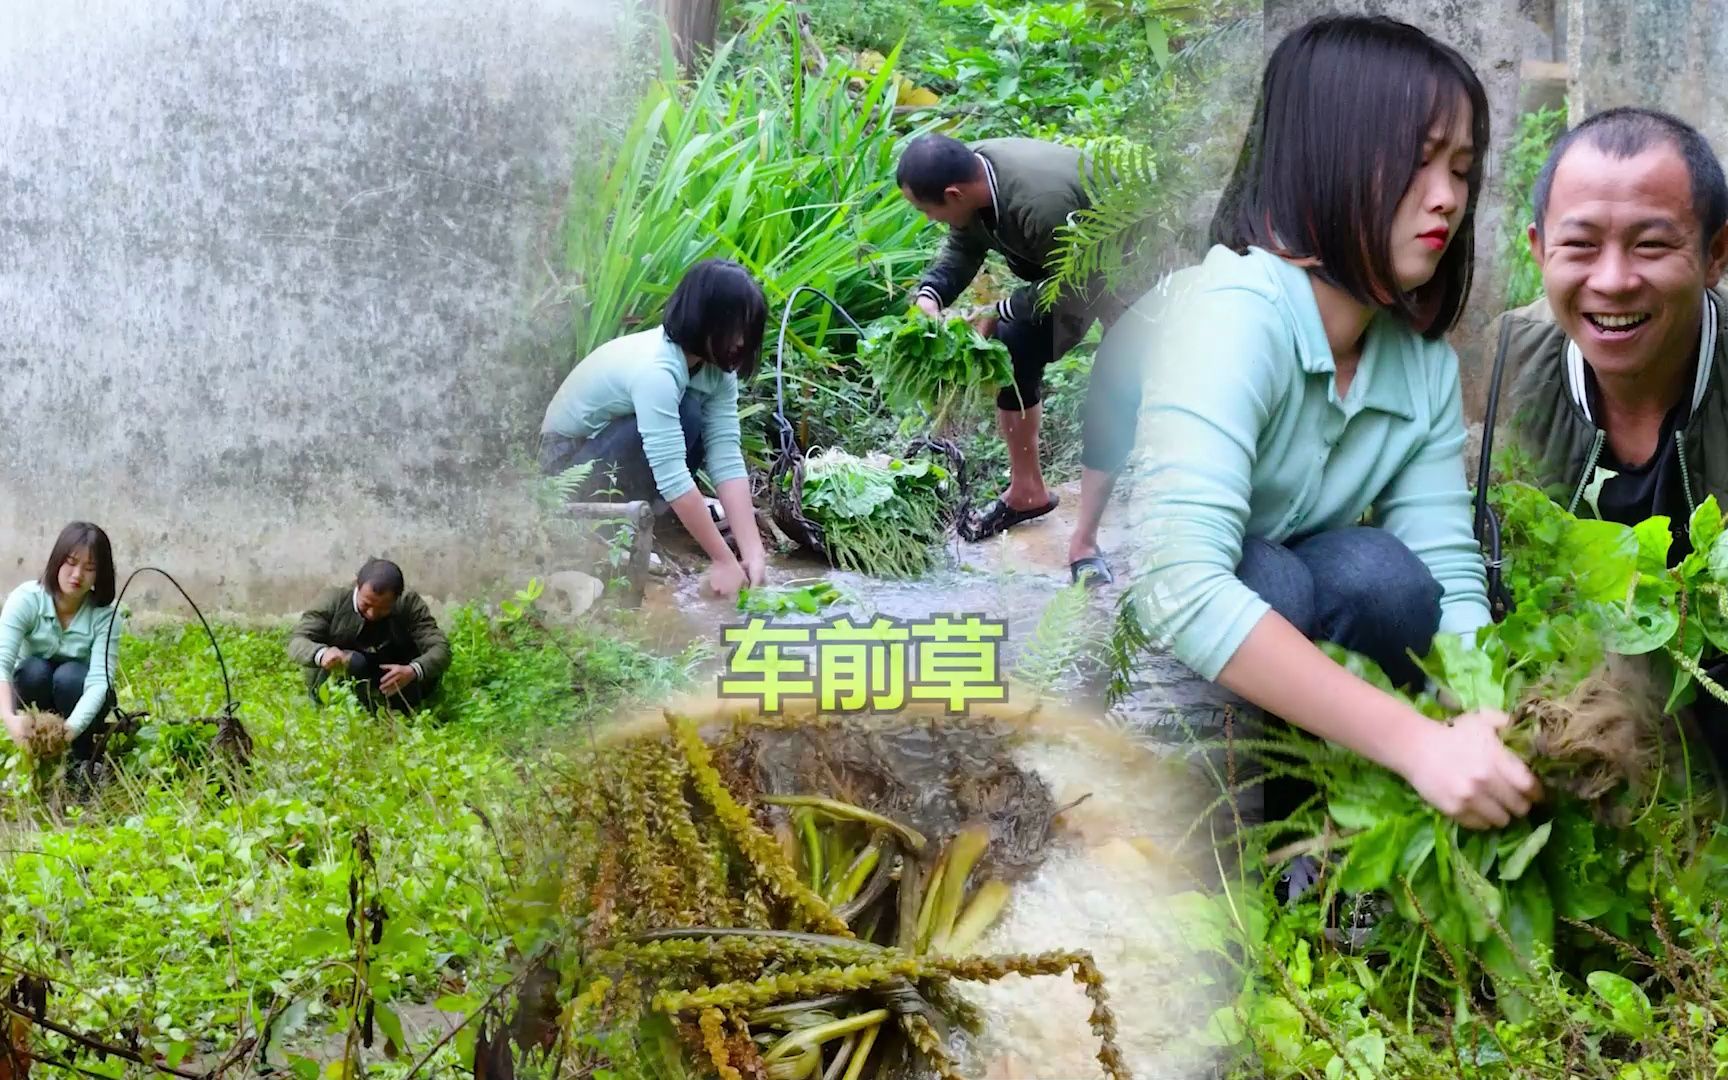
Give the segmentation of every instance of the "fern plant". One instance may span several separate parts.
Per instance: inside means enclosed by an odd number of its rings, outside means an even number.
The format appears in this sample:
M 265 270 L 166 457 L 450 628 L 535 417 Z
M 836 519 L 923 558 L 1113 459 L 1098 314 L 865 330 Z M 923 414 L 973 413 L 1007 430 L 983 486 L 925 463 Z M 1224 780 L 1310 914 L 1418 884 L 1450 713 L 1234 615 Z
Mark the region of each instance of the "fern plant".
M 1154 105 L 1129 134 L 1116 133 L 1087 143 L 1088 168 L 1080 180 L 1091 206 L 1074 214 L 1058 235 L 1059 249 L 1055 271 L 1043 286 L 1042 301 L 1051 304 L 1062 291 L 1086 292 L 1104 288 L 1129 298 L 1153 284 L 1155 264 L 1183 258 L 1204 242 L 1203 225 L 1189 220 L 1189 212 L 1209 185 L 1230 169 L 1247 121 L 1253 83 L 1262 60 L 1260 14 L 1242 15 L 1220 1 L 1209 19 L 1189 21 L 1190 26 L 1206 25 L 1152 78 L 1152 86 L 1139 92 Z
M 1084 582 L 1076 582 L 1057 592 L 1046 605 L 1028 643 L 1016 661 L 1014 678 L 1041 696 L 1054 689 L 1059 680 L 1077 668 L 1100 645 L 1098 623 L 1090 618 L 1090 590 Z
M 1158 151 L 1119 136 L 1106 136 L 1087 147 L 1089 165 L 1081 179 L 1090 206 L 1071 215 L 1058 234 L 1058 257 L 1055 270 L 1043 287 L 1042 303 L 1052 305 L 1063 290 L 1082 291 L 1101 282 L 1110 289 L 1123 284 L 1134 254 L 1160 217 Z
M 556 475 L 543 478 L 542 489 L 548 507 L 559 507 L 577 498 L 583 491 L 598 462 L 592 460 L 572 465 Z

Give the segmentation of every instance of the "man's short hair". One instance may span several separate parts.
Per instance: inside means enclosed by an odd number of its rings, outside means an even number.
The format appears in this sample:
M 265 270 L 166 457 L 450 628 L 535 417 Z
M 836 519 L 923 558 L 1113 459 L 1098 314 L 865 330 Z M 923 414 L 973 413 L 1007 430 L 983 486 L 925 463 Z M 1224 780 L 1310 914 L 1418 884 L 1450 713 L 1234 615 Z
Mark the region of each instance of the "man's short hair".
M 1669 113 L 1642 107 L 1617 107 L 1594 114 L 1559 138 L 1536 180 L 1533 192 L 1534 223 L 1539 239 L 1545 236 L 1545 221 L 1555 173 L 1568 150 L 1581 139 L 1609 157 L 1622 160 L 1632 158 L 1664 142 L 1676 150 L 1688 169 L 1692 187 L 1694 212 L 1702 228 L 1702 241 L 1706 248 L 1728 220 L 1728 185 L 1721 163 L 1707 140 L 1696 128 Z
M 403 574 L 399 566 L 393 562 L 385 559 L 371 558 L 366 561 L 356 575 L 356 584 L 370 586 L 375 593 L 400 597 L 406 588 Z
M 913 139 L 902 153 L 896 167 L 896 183 L 908 190 L 923 204 L 941 204 L 947 187 L 962 185 L 977 178 L 982 167 L 974 151 L 963 142 L 939 133 L 929 133 Z

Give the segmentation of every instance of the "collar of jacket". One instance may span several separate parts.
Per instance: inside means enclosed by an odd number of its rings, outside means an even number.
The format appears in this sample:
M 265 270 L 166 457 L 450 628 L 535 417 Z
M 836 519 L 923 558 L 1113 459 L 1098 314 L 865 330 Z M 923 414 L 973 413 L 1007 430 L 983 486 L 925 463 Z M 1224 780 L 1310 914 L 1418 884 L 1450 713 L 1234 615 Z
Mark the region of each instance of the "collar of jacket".
M 981 154 L 974 154 L 983 163 L 991 199 L 991 213 L 997 220 L 999 225 L 999 207 L 998 188 L 996 174 L 993 164 Z
M 1688 418 L 1696 413 L 1707 393 L 1716 358 L 1720 316 L 1713 297 L 1707 290 L 1704 297 L 1699 350 L 1693 391 Z M 1580 347 L 1568 338 L 1564 356 L 1564 370 L 1567 389 L 1573 404 L 1580 414 L 1594 426 L 1601 427 L 1592 412 L 1588 398 L 1584 358 Z

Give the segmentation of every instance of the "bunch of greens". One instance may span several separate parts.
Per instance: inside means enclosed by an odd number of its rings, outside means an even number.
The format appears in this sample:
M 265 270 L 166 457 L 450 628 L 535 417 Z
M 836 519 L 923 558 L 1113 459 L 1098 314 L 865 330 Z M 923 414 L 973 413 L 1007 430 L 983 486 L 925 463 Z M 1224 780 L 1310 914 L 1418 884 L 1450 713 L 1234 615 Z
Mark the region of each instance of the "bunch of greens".
M 931 570 L 948 521 L 949 473 L 941 464 L 928 458 L 904 460 L 879 454 L 862 457 L 835 450 L 814 453 L 805 461 L 802 488 L 802 514 L 821 528 L 824 546 L 831 561 L 841 568 L 880 577 L 914 577 Z
M 1340 748 L 1289 730 L 1234 745 L 1264 762 L 1266 773 L 1309 780 L 1318 793 L 1285 821 L 1246 828 L 1237 837 L 1245 865 L 1281 866 L 1298 853 L 1321 855 L 1327 867 L 1320 887 L 1293 904 L 1278 902 L 1270 882 L 1233 881 L 1222 897 L 1190 896 L 1191 939 L 1235 963 L 1247 956 L 1239 995 L 1215 1015 L 1207 1035 L 1275 1076 L 1668 1076 L 1717 1074 L 1728 1058 L 1722 997 L 1728 990 L 1723 909 L 1714 901 L 1728 876 L 1728 854 L 1717 806 L 1694 786 L 1700 754 L 1668 714 L 1702 687 L 1720 698 L 1722 689 L 1701 677 L 1706 653 L 1728 641 L 1728 551 L 1720 508 L 1709 499 L 1688 522 L 1693 553 L 1669 569 L 1670 523 L 1659 517 L 1633 527 L 1573 517 L 1533 488 L 1507 484 L 1491 493 L 1500 513 L 1514 610 L 1470 644 L 1442 634 L 1424 665 L 1435 691 L 1404 699 L 1434 719 L 1484 707 L 1510 713 L 1504 740 L 1530 762 L 1548 796 L 1528 817 L 1497 830 L 1467 831 L 1437 812 L 1396 775 Z M 1391 693 L 1390 682 L 1362 657 L 1336 652 L 1334 657 Z
M 975 401 L 996 388 L 1013 384 L 1013 369 L 1007 347 L 999 340 L 982 338 L 965 319 L 955 316 L 935 320 L 916 313 L 882 318 L 867 326 L 860 347 L 860 357 L 868 364 L 888 403 L 899 408 L 923 407 L 933 415 L 937 427 L 955 407 Z
M 839 589 L 825 580 L 819 580 L 809 585 L 779 588 L 762 587 L 741 589 L 738 601 L 738 610 L 749 614 L 778 615 L 794 613 L 816 614 L 828 606 L 844 599 Z

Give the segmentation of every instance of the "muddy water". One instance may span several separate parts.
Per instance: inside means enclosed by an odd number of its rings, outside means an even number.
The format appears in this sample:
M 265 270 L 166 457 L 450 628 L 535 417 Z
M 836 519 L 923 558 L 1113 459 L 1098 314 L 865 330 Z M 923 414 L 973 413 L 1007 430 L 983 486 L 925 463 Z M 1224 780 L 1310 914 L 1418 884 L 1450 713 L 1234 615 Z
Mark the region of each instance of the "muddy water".
M 1046 780 L 1058 805 L 1089 795 L 1064 821 L 1038 874 L 1019 885 L 1001 921 L 977 947 L 980 954 L 1081 949 L 1091 951 L 1105 975 L 1121 1028 L 1120 1042 L 1134 1075 L 1143 1079 L 1211 1075 L 1211 1053 L 1186 1038 L 1221 1001 L 1202 964 L 1184 948 L 1170 898 L 1203 882 L 1213 870 L 1205 830 L 1189 831 L 1217 789 L 1176 747 L 1191 733 L 1215 734 L 1229 698 L 1171 659 L 1153 657 L 1138 666 L 1132 693 L 1114 708 L 1105 708 L 1106 676 L 1099 660 L 1128 571 L 1125 537 L 1107 524 L 1100 540 L 1119 582 L 1093 591 L 1077 628 L 1093 658 L 1051 691 L 1035 737 L 1017 751 L 1017 763 Z M 779 556 L 770 562 L 770 585 L 800 584 L 824 577 L 848 596 L 819 617 L 789 616 L 787 622 L 813 622 L 844 613 L 860 621 L 879 614 L 905 619 L 973 613 L 1007 622 L 1003 669 L 1010 673 L 1027 649 L 1051 598 L 1069 583 L 1066 549 L 1080 492 L 1071 485 L 1056 512 L 979 544 L 952 543 L 946 569 L 910 583 L 881 581 L 834 570 L 809 557 Z M 1098 1076 L 1097 1045 L 1088 1028 L 1089 1003 L 1071 978 L 1009 979 L 965 990 L 988 1018 L 989 1037 L 966 1049 L 966 1075 L 1003 1079 Z M 733 606 L 701 595 L 699 575 L 688 573 L 656 580 L 640 613 L 642 629 L 664 647 L 681 648 L 696 638 L 713 642 L 709 676 L 721 667 L 720 629 L 742 618 Z M 686 567 L 702 566 L 700 553 L 665 540 L 661 548 Z
M 845 602 L 831 606 L 820 616 L 783 616 L 786 624 L 812 623 L 847 613 L 857 622 L 878 615 L 917 620 L 936 615 L 975 614 L 1006 622 L 1007 632 L 1002 649 L 1004 673 L 1013 673 L 1053 596 L 1069 584 L 1067 546 L 1079 504 L 1078 483 L 1055 488 L 1062 500 L 1054 512 L 976 544 L 951 539 L 943 569 L 913 581 L 886 581 L 834 569 L 807 552 L 770 556 L 769 583 L 774 586 L 799 585 L 826 578 L 846 595 Z M 1173 658 L 1148 656 L 1137 667 L 1130 693 L 1112 708 L 1105 705 L 1107 678 L 1102 667 L 1103 649 L 1128 574 L 1127 531 L 1108 513 L 1099 540 L 1118 582 L 1092 590 L 1085 619 L 1076 629 L 1087 639 L 1075 645 L 1080 661 L 1052 690 L 1062 701 L 1096 712 L 1102 720 L 1156 743 L 1184 738 L 1187 731 L 1217 732 L 1231 696 L 1203 681 Z M 722 668 L 721 628 L 742 620 L 734 606 L 702 594 L 700 568 L 706 564 L 702 553 L 674 526 L 655 538 L 660 552 L 683 571 L 655 578 L 633 620 L 654 646 L 676 652 L 696 640 L 715 646 L 702 677 L 709 687 Z

